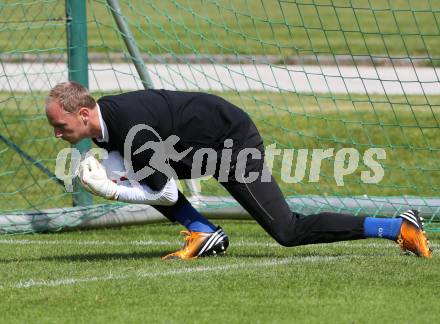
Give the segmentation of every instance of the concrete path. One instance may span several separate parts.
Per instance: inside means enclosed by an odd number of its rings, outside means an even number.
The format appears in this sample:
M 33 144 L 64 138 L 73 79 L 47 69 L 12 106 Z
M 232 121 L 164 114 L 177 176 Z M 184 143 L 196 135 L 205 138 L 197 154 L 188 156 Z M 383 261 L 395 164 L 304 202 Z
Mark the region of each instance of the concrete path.
M 171 64 L 147 64 L 155 88 L 187 90 L 206 90 L 225 91 L 229 90 L 250 91 L 280 91 L 343 94 L 420 95 L 440 95 L 440 68 L 400 66 L 394 67 L 312 66 L 290 65 L 286 66 L 260 65 Z M 63 63 L 24 63 L 20 64 L 4 63 L 0 65 L 0 91 L 46 91 L 59 82 L 67 79 L 67 66 Z M 124 91 L 141 89 L 142 85 L 133 66 L 129 64 L 113 64 L 91 63 L 89 71 L 89 82 L 91 90 L 112 91 Z

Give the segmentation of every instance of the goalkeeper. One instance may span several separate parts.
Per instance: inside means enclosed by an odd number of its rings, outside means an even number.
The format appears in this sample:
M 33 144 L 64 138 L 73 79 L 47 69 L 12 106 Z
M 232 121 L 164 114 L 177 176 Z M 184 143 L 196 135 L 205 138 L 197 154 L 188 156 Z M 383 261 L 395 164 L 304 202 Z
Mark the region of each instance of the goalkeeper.
M 133 173 L 140 177 L 140 186 L 123 187 L 112 182 L 99 162 L 93 158 L 86 158 L 80 165 L 80 178 L 85 187 L 95 194 L 109 199 L 150 204 L 169 219 L 186 227 L 185 243 L 180 250 L 166 255 L 162 259 L 189 259 L 226 252 L 229 242 L 224 231 L 199 214 L 176 187 L 172 178 L 186 179 L 198 176 L 193 170 L 205 170 L 205 174 L 213 175 L 226 189 L 279 244 L 290 247 L 300 245 L 379 237 L 395 241 L 404 249 L 423 257 L 431 257 L 431 252 L 417 211 L 408 211 L 395 218 L 374 218 L 327 212 L 306 216 L 291 211 L 277 184 L 265 166 L 263 142 L 256 127 L 247 114 L 237 107 L 221 98 L 211 94 L 161 90 L 144 90 L 103 97 L 96 102 L 84 87 L 73 82 L 66 82 L 57 85 L 52 89 L 46 103 L 46 114 L 49 122 L 54 129 L 55 136 L 74 144 L 85 138 L 91 138 L 99 146 L 109 151 L 118 151 L 129 163 Z M 205 152 L 208 158 L 200 162 L 199 152 Z M 165 145 L 162 139 L 171 139 L 172 143 Z M 126 140 L 132 144 L 127 151 Z

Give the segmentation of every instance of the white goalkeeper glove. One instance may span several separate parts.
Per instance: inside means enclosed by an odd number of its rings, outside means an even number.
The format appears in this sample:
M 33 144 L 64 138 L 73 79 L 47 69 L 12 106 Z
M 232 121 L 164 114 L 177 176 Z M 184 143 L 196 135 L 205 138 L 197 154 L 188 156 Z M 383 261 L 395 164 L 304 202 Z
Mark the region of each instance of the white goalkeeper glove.
M 89 156 L 83 160 L 80 164 L 79 173 L 80 180 L 85 189 L 92 193 L 107 199 L 117 199 L 117 184 L 110 180 L 107 176 L 106 170 L 98 160 L 94 156 Z

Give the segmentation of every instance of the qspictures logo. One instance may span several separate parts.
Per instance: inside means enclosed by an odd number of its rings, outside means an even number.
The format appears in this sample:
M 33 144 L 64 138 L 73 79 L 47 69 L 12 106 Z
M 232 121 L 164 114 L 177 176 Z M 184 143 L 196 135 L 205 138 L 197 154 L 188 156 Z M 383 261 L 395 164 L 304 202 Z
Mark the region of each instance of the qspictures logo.
M 246 147 L 234 152 L 234 143 L 232 139 L 226 139 L 223 144 L 223 149 L 219 151 L 208 147 L 195 150 L 191 146 L 179 152 L 176 147 L 180 140 L 179 136 L 171 135 L 164 140 L 150 125 L 138 124 L 131 128 L 126 137 L 124 144 L 123 161 L 126 174 L 130 175 L 128 179 L 132 185 L 138 185 L 142 181 L 156 172 L 160 172 L 168 178 L 178 179 L 178 175 L 171 165 L 169 161 L 178 162 L 190 155 L 192 163 L 191 168 L 191 178 L 194 179 L 216 175 L 219 182 L 225 182 L 230 181 L 231 175 L 236 182 L 251 183 L 255 181 L 270 182 L 275 165 L 275 157 L 281 158 L 280 170 L 275 170 L 280 173 L 282 182 L 291 184 L 307 181 L 313 183 L 319 182 L 323 161 L 333 159 L 333 177 L 337 186 L 344 186 L 344 177 L 351 175 L 356 172 L 361 164 L 369 169 L 360 172 L 360 180 L 366 184 L 378 184 L 384 177 L 384 169 L 379 161 L 386 159 L 386 151 L 382 148 L 370 148 L 361 153 L 356 148 L 342 148 L 338 150 L 332 148 L 320 149 L 322 148 L 280 149 L 275 143 L 266 146 L 264 154 L 257 148 Z M 82 155 L 76 148 L 67 148 L 60 151 L 56 159 L 55 175 L 64 182 L 65 187 L 68 192 L 73 192 L 72 180 L 78 173 L 81 160 L 89 156 L 94 156 L 101 160 L 108 158 L 108 153 L 105 149 L 94 148 Z M 265 167 L 259 172 L 255 171 L 245 172 L 248 163 L 264 159 Z M 149 140 L 139 144 L 139 136 L 140 132 L 149 134 Z M 139 160 L 143 161 L 143 165 L 139 168 Z M 148 156 L 148 160 L 138 158 Z M 135 169 L 134 161 L 138 161 Z M 294 161 L 296 152 L 296 164 Z

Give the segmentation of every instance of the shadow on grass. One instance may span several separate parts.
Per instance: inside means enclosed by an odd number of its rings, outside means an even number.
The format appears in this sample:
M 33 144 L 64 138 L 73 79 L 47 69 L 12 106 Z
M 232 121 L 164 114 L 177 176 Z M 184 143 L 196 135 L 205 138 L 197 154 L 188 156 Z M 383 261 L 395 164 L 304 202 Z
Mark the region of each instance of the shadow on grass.
M 332 251 L 324 250 L 320 251 L 314 250 L 310 251 L 304 250 L 300 251 L 294 248 L 288 248 L 281 250 L 284 252 L 280 253 L 279 252 L 275 253 L 270 251 L 260 251 L 256 252 L 244 251 L 235 251 L 228 254 L 228 256 L 238 258 L 263 258 L 278 259 L 276 258 L 285 259 L 286 257 L 293 258 L 298 258 L 298 259 L 306 257 L 348 257 L 354 254 L 352 251 L 348 251 L 344 252 L 340 251 Z M 288 253 L 290 249 L 291 253 Z
M 122 261 L 146 259 L 159 259 L 170 251 L 151 251 L 147 252 L 119 253 L 104 253 L 82 254 L 47 256 L 31 258 L 22 258 L 0 259 L 0 264 L 5 264 L 21 262 L 90 262 L 113 261 L 121 260 Z M 229 258 L 231 259 L 243 259 L 243 261 L 261 259 L 284 259 L 288 257 L 301 259 L 307 257 L 349 257 L 352 253 L 337 253 L 333 252 L 329 253 L 313 251 L 303 251 L 299 253 L 285 254 L 272 253 L 268 251 L 260 252 L 242 252 L 238 251 L 225 254 L 225 255 L 214 257 L 204 257 L 197 260 L 219 259 L 224 260 Z
M 93 262 L 106 261 L 127 260 L 148 259 L 155 258 L 159 258 L 168 252 L 162 251 L 164 252 L 145 252 L 123 253 L 104 253 L 82 254 L 52 256 L 33 258 L 20 258 L 14 259 L 0 260 L 0 263 L 4 264 L 18 262 L 52 261 L 57 262 Z

